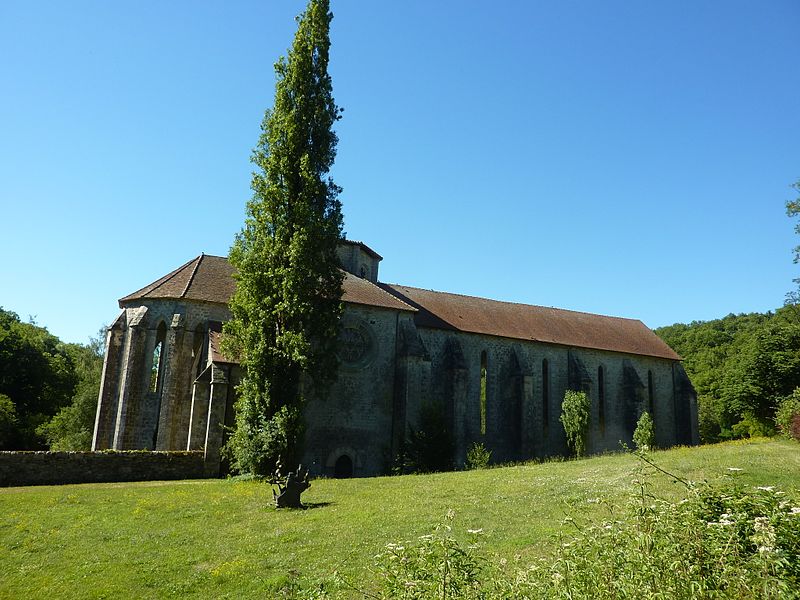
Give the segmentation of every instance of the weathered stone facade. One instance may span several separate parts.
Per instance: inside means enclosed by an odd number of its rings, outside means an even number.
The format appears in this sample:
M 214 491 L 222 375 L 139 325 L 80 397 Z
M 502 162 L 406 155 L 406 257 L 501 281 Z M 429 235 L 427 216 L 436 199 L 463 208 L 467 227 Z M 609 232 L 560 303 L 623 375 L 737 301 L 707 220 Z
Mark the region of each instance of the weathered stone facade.
M 349 241 L 340 247 L 339 258 L 346 273 L 338 378 L 324 397 L 312 399 L 306 409 L 307 438 L 304 461 L 314 475 L 359 476 L 387 473 L 410 426 L 416 426 L 421 407 L 432 402 L 443 410 L 455 444 L 455 463 L 462 466 L 471 443 L 483 442 L 498 462 L 566 454 L 565 436 L 559 420 L 561 399 L 567 389 L 586 390 L 592 402 L 589 452 L 619 449 L 621 441 L 630 445 L 636 422 L 645 409 L 653 415 L 658 446 L 698 443 L 696 396 L 677 355 L 639 321 L 516 305 L 378 283 L 379 255 L 363 244 Z M 204 450 L 207 464 L 219 464 L 225 425 L 232 426 L 235 387 L 241 375 L 239 367 L 226 360 L 216 348 L 221 324 L 230 317 L 226 302 L 233 290 L 232 270 L 225 259 L 202 255 L 172 273 L 120 301 L 123 312 L 109 330 L 93 449 Z

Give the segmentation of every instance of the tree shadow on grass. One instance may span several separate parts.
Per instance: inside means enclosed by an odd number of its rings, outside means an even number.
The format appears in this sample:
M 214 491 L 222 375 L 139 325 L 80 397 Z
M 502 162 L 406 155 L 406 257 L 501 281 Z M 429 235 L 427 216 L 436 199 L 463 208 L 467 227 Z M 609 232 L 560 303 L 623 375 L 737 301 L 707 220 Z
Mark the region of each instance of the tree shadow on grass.
M 272 509 L 282 511 L 301 511 L 319 508 L 323 508 L 335 504 L 332 502 L 308 502 L 303 504 L 299 507 L 283 507 L 279 508 L 274 506 L 274 504 L 270 505 Z

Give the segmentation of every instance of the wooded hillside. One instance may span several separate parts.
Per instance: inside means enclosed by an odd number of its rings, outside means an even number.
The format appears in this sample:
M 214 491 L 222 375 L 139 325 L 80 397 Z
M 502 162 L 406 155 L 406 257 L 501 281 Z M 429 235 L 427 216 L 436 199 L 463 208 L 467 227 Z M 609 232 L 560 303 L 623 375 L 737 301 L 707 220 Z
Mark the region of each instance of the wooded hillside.
M 42 327 L 30 322 L 22 322 L 17 314 L 0 308 L 0 450 L 37 450 L 50 448 L 56 450 L 90 450 L 102 364 L 103 348 L 102 338 L 94 339 L 87 345 L 65 343 Z
M 775 432 L 775 414 L 778 404 L 800 386 L 800 306 L 792 305 L 765 314 L 757 313 L 734 315 L 706 322 L 696 321 L 689 324 L 677 324 L 656 329 L 656 333 L 683 357 L 685 367 L 698 393 L 700 432 L 702 442 L 709 442 L 752 435 L 768 435 Z

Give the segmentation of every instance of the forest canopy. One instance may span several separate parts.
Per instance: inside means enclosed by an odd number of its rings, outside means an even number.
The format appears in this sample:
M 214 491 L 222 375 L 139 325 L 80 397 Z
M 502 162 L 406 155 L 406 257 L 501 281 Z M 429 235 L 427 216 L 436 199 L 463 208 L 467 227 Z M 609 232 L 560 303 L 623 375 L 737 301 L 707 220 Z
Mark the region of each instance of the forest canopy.
M 698 394 L 699 421 L 701 441 L 705 443 L 740 437 L 775 434 L 775 412 L 780 402 L 800 386 L 800 306 L 788 305 L 773 312 L 731 315 L 707 322 L 697 321 L 687 324 L 676 324 L 654 330 L 659 336 L 683 357 L 686 370 Z
M 16 313 L 0 309 L 0 450 L 40 450 L 49 448 L 64 450 L 88 450 L 91 446 L 91 438 L 102 367 L 103 345 L 99 337 L 87 345 L 66 343 L 33 322 L 23 322 Z

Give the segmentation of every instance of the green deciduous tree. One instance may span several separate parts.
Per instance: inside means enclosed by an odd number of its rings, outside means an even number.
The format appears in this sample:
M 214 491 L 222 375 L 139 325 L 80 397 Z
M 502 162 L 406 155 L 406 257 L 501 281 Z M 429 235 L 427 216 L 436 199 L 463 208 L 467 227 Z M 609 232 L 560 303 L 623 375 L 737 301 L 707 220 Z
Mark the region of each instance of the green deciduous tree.
M 343 273 L 339 269 L 335 250 L 342 235 L 340 189 L 328 175 L 336 154 L 337 137 L 332 126 L 341 117 L 332 95 L 332 83 L 328 73 L 330 12 L 328 0 L 311 0 L 298 21 L 298 29 L 287 58 L 281 58 L 275 66 L 277 77 L 274 107 L 265 113 L 261 136 L 251 158 L 257 169 L 252 178 L 253 198 L 248 202 L 246 222 L 230 251 L 230 261 L 237 271 L 237 289 L 230 303 L 232 318 L 225 326 L 225 351 L 238 359 L 245 372 L 238 390 L 236 428 L 228 444 L 234 467 L 242 472 L 269 474 L 279 458 L 286 465 L 295 459 L 302 439 L 302 409 L 306 395 L 304 383 L 312 379 L 318 390 L 334 378 L 337 362 L 335 351 L 341 307 Z
M 60 451 L 91 451 L 92 438 L 103 366 L 105 328 L 102 328 L 97 337 L 91 339 L 89 345 L 68 344 L 66 349 L 72 360 L 77 378 L 77 383 L 69 405 L 64 407 L 49 421 L 38 428 L 37 433 L 45 438 L 51 450 Z
M 578 458 L 586 453 L 590 416 L 590 401 L 587 394 L 582 391 L 567 390 L 564 397 L 560 419 L 565 431 L 568 445 Z
M 15 406 L 9 396 L 0 393 L 0 449 L 9 448 L 9 444 L 12 440 L 17 427 L 17 418 Z
M 800 311 L 796 305 L 782 307 L 773 313 L 732 315 L 713 321 L 671 325 L 655 331 L 684 358 L 684 365 L 698 394 L 700 435 L 703 442 L 711 442 L 738 437 L 770 434 L 774 432 L 775 411 L 780 399 L 789 394 L 800 384 Z
M 4 404 L 2 420 L 6 431 L 0 444 L 0 449 L 32 450 L 45 448 L 44 440 L 36 433 L 37 427 L 47 421 L 62 407 L 68 404 L 77 383 L 73 362 L 66 345 L 45 329 L 34 324 L 21 322 L 17 314 L 0 309 L 0 393 L 8 399 Z M 9 400 L 13 408 L 13 420 L 10 415 Z
M 787 201 L 786 206 L 787 215 L 792 218 L 800 216 L 800 196 L 796 199 L 791 201 Z M 800 304 L 800 278 L 794 278 L 794 283 L 798 284 L 798 290 L 793 291 L 788 293 L 786 297 L 786 304 Z M 794 255 L 794 264 L 800 263 L 800 244 L 793 249 Z M 800 179 L 792 185 L 796 192 L 800 192 Z M 795 233 L 800 234 L 800 223 L 795 225 Z
M 793 438 L 800 441 L 800 388 L 796 388 L 792 393 L 781 400 L 776 411 L 776 416 L 775 420 L 781 434 L 787 437 Z

